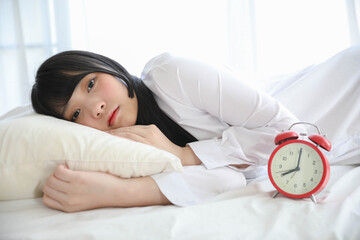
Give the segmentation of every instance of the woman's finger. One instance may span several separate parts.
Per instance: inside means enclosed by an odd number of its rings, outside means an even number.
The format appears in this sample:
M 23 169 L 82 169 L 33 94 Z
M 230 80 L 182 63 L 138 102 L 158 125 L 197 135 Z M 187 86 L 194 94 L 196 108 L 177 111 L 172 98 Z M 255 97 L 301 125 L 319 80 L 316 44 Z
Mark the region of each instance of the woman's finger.
M 152 125 L 131 125 L 133 126 L 122 127 L 117 129 L 124 131 L 130 131 L 134 129 L 145 129 L 149 127 L 150 126 Z
M 116 135 L 118 133 L 132 133 L 138 135 L 142 137 L 147 138 L 155 133 L 158 129 L 155 125 L 135 125 L 133 126 L 120 128 L 108 131 L 108 133 Z
M 149 143 L 146 138 L 145 138 L 142 136 L 135 133 L 127 132 L 119 132 L 111 134 L 119 137 L 121 137 L 138 142 L 146 144 L 150 144 Z
M 70 182 L 67 182 L 55 176 L 55 174 L 52 174 L 47 180 L 44 186 L 44 187 L 46 186 L 50 188 L 64 193 L 69 191 L 71 187 L 70 184 Z
M 61 203 L 51 198 L 51 197 L 46 194 L 44 194 L 43 199 L 43 203 L 47 206 L 54 209 L 59 210 L 63 210 L 63 207 Z
M 66 202 L 67 196 L 67 194 L 65 193 L 52 188 L 45 184 L 44 188 L 43 189 L 44 194 L 43 201 L 47 206 L 61 210 L 63 210 L 63 203 Z
M 65 182 L 70 182 L 74 179 L 74 175 L 70 169 L 66 166 L 61 164 L 60 166 L 59 164 L 54 172 L 54 176 L 59 179 Z

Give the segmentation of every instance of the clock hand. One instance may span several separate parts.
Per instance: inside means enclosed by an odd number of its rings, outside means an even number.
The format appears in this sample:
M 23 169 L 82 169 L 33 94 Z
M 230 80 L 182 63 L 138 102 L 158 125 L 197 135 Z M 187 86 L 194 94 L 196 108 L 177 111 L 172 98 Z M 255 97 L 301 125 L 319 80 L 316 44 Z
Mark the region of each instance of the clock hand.
M 300 148 L 299 156 L 297 165 L 296 169 L 299 169 L 299 166 L 302 153 L 302 148 Z
M 275 173 L 282 173 L 293 170 L 295 169 L 288 169 L 286 170 L 278 171 Z
M 284 176 L 293 172 L 301 170 L 297 168 L 296 168 L 294 169 L 293 169 L 281 174 L 283 176 Z
M 284 173 L 282 173 L 282 176 L 284 176 L 290 173 L 297 171 L 301 170 L 300 169 L 299 165 L 300 163 L 302 152 L 302 148 L 300 148 L 298 160 L 296 168 L 295 168 Z

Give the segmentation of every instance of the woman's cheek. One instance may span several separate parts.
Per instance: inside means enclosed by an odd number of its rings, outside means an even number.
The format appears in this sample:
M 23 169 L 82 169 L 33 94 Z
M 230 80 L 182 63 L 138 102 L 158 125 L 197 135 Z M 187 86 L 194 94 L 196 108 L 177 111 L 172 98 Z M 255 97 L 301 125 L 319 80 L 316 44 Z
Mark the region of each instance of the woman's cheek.
M 97 121 L 93 119 L 81 118 L 83 119 L 78 119 L 80 120 L 76 122 L 82 125 L 94 128 L 100 130 L 108 130 L 104 127 L 105 126 L 100 124 L 99 120 Z

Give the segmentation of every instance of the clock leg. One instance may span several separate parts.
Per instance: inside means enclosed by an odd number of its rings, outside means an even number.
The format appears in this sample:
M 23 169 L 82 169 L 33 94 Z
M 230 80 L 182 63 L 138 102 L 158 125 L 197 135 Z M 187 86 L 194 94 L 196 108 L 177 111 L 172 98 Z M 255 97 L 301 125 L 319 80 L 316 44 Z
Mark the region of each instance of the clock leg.
M 279 193 L 279 191 L 277 191 L 273 194 L 272 198 L 275 198 Z
M 310 197 L 312 201 L 313 201 L 316 205 L 317 201 L 314 195 L 312 194 Z

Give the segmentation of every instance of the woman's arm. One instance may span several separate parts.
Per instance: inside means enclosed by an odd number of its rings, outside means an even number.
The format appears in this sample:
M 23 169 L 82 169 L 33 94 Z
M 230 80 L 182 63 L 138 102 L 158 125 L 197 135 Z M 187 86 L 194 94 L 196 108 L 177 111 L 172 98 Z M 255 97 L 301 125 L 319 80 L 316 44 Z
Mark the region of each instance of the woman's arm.
M 180 159 L 183 166 L 197 165 L 202 164 L 200 160 L 189 146 L 182 147 L 178 146 L 170 141 L 161 131 L 156 125 L 134 125 L 136 126 L 125 127 L 111 130 L 107 132 L 118 137 L 122 137 L 142 143 L 150 145 L 169 152 L 176 156 Z
M 266 165 L 269 156 L 274 148 L 273 138 L 283 130 L 288 128 L 291 124 L 299 120 L 276 100 L 258 89 L 252 87 L 224 68 L 212 66 L 195 60 L 176 57 L 169 54 L 162 54 L 152 60 L 146 65 L 142 74 L 142 79 L 148 88 L 156 95 L 158 103 L 169 116 L 184 124 L 189 129 L 193 130 L 191 134 L 199 140 L 188 144 L 196 155 L 206 167 L 210 169 L 231 165 L 245 164 L 258 165 Z
M 44 193 L 43 200 L 44 204 L 52 208 L 66 212 L 74 212 L 104 207 L 128 207 L 171 204 L 166 197 L 162 194 L 154 180 L 150 177 L 141 177 L 137 178 L 123 179 L 107 173 L 97 172 L 92 172 L 72 171 L 63 165 L 59 165 L 54 172 L 48 179 L 45 184 L 43 189 Z

